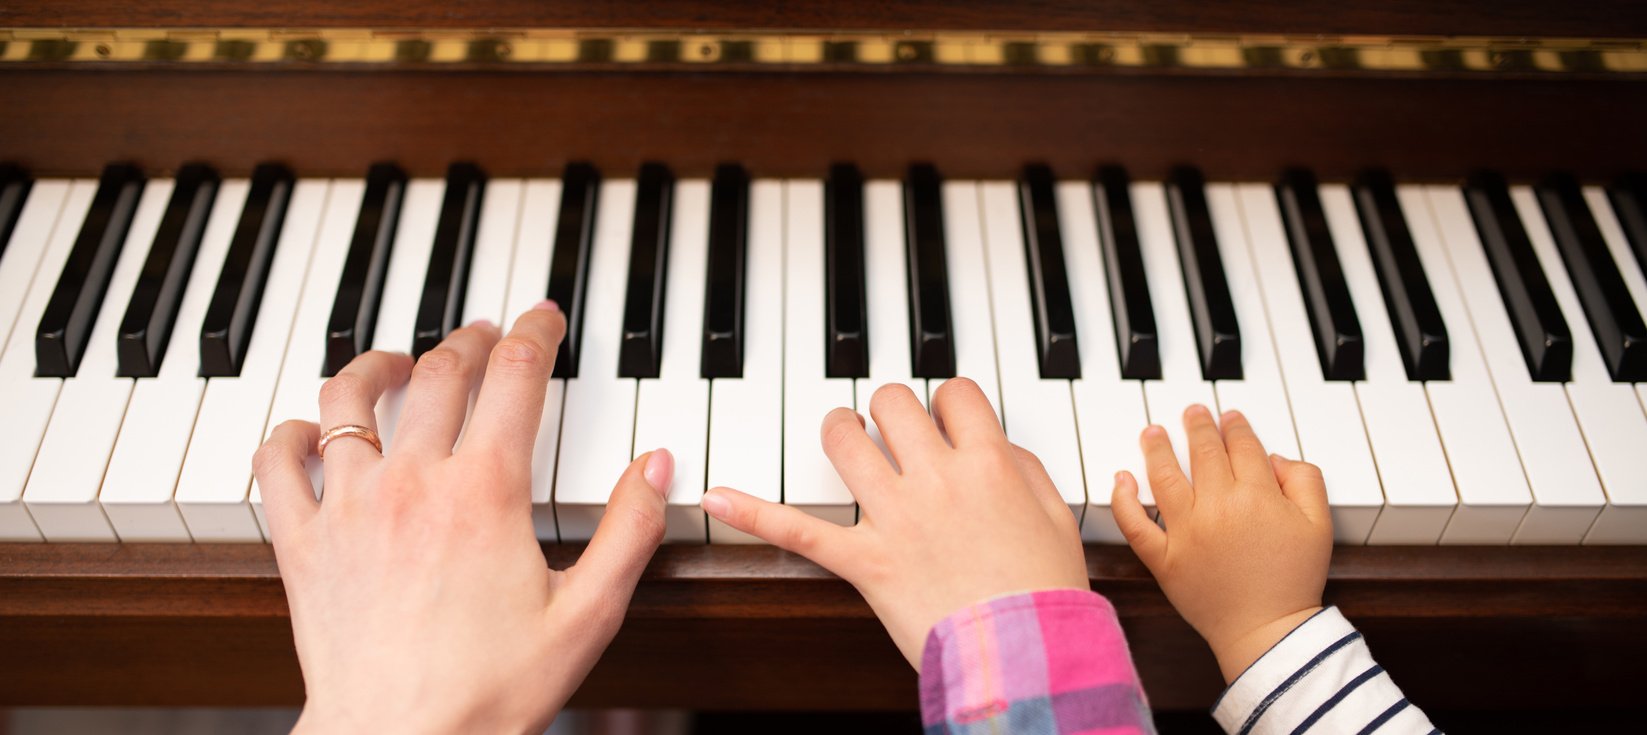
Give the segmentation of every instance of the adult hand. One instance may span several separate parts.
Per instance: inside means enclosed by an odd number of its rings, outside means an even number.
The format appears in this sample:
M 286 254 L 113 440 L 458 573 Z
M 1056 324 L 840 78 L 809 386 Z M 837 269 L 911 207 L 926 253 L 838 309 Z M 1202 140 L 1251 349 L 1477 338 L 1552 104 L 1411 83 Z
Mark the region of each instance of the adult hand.
M 1206 407 L 1197 405 L 1184 412 L 1192 479 L 1185 476 L 1163 427 L 1146 427 L 1140 439 L 1151 484 L 1165 529 L 1151 520 L 1140 503 L 1136 479 L 1126 472 L 1118 473 L 1111 503 L 1116 522 L 1141 560 L 1149 568 L 1174 606 L 1211 646 L 1226 680 L 1230 682 L 1300 623 L 1320 609 L 1332 544 L 1331 521 L 1321 471 L 1313 465 L 1267 454 L 1250 425 L 1239 412 L 1226 412 L 1218 425 Z
M 953 379 L 934 392 L 930 416 L 907 386 L 889 385 L 876 390 L 869 409 L 897 466 L 896 470 L 866 432 L 862 417 L 842 407 L 826 415 L 822 428 L 823 449 L 861 507 L 858 525 L 843 528 L 788 506 L 767 502 L 731 489 L 715 487 L 701 502 L 707 513 L 737 529 L 807 557 L 853 584 L 874 610 L 905 657 L 918 669 L 928 631 L 947 615 L 970 604 L 1009 593 L 1054 588 L 1090 588 L 1076 521 L 1035 456 L 1009 443 L 986 397 L 972 380 Z
M 375 351 L 362 355 L 326 383 L 320 395 L 322 425 L 375 427 L 374 406 L 382 395 L 409 380 L 403 413 L 386 457 L 361 438 L 339 438 L 326 447 L 324 501 L 318 501 L 304 468 L 321 432 L 315 423 L 291 420 L 278 426 L 254 460 L 288 603 L 308 697 L 298 730 L 542 732 L 616 633 L 637 579 L 661 539 L 672 458 L 662 449 L 637 458 L 619 479 L 603 522 L 577 565 L 564 571 L 549 570 L 532 528 L 530 501 L 532 451 L 556 351 L 567 325 L 551 302 L 521 316 L 507 338 L 485 321 L 456 330 L 414 364 L 408 356 Z M 465 415 L 476 382 L 481 386 L 465 433 Z

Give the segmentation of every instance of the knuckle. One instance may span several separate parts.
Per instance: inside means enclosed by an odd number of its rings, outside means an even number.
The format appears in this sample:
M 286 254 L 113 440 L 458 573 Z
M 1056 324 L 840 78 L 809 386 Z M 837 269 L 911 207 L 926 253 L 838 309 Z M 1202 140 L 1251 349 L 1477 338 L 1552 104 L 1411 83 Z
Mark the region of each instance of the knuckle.
M 496 365 L 501 369 L 519 372 L 528 372 L 540 370 L 547 367 L 550 357 L 548 349 L 535 341 L 517 336 L 511 336 L 500 341 L 493 349 L 493 358 Z
M 418 359 L 415 369 L 419 376 L 438 380 L 458 378 L 465 373 L 466 368 L 463 357 L 457 350 L 446 346 L 439 346 L 425 353 Z
M 255 476 L 262 478 L 266 478 L 279 467 L 284 458 L 285 452 L 282 447 L 271 442 L 263 444 L 254 453 L 252 460 L 252 466 Z
M 336 405 L 366 401 L 370 398 L 371 389 L 366 379 L 354 373 L 341 372 L 327 380 L 322 386 L 320 393 L 320 401 L 322 405 Z

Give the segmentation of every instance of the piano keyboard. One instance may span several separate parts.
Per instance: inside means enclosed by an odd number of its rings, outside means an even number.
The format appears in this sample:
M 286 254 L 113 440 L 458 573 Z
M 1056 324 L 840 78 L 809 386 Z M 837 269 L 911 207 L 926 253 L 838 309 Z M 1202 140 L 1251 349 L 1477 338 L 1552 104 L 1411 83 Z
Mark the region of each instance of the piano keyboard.
M 725 165 L 708 180 L 678 179 L 657 163 L 621 180 L 574 163 L 557 179 L 493 180 L 461 163 L 443 179 L 410 179 L 388 164 L 350 181 L 303 178 L 270 164 L 239 180 L 190 164 L 166 180 L 114 164 L 97 180 L 34 180 L 12 167 L 0 173 L 0 541 L 259 542 L 268 538 L 248 460 L 274 422 L 317 417 L 315 397 L 326 376 L 364 349 L 424 352 L 455 326 L 480 318 L 501 322 L 549 296 L 570 319 L 534 456 L 533 517 L 543 540 L 586 541 L 620 468 L 636 453 L 664 445 L 677 456 L 667 532 L 672 542 L 751 542 L 697 509 L 704 488 L 725 484 L 845 524 L 856 516 L 852 499 L 819 450 L 818 421 L 835 405 L 866 410 L 874 388 L 899 382 L 923 397 L 955 374 L 976 379 L 1002 415 L 1010 438 L 1041 456 L 1089 542 L 1121 543 L 1108 507 L 1114 470 L 1141 471 L 1135 436 L 1147 422 L 1163 423 L 1183 450 L 1179 413 L 1192 402 L 1245 411 L 1268 448 L 1323 467 L 1340 544 L 1642 544 L 1647 536 L 1647 178 L 1595 187 L 1559 175 L 1525 187 L 1482 173 L 1457 186 L 1401 184 L 1374 173 L 1344 185 L 1288 170 L 1277 184 L 1206 182 L 1191 168 L 1148 182 L 1106 167 L 1090 180 L 1061 180 L 1033 165 L 1016 181 L 943 181 L 933 167 L 915 166 L 904 181 L 864 179 L 849 165 L 816 180 L 758 180 Z M 378 417 L 390 444 L 399 397 L 387 397 Z

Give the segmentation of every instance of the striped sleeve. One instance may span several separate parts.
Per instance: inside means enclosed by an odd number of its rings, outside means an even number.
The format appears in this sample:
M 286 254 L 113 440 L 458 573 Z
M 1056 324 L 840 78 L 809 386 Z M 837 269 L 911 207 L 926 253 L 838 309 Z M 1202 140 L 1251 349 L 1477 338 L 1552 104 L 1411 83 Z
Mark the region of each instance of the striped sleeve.
M 1066 589 L 1017 594 L 978 603 L 950 615 L 931 630 L 923 652 L 920 685 L 923 724 L 926 735 L 996 735 L 1000 733 L 1034 733 L 1048 735 L 1092 735 L 1154 732 L 1151 716 L 1113 607 L 1105 598 L 1088 590 Z
M 1328 607 L 1302 623 L 1241 674 L 1214 705 L 1213 716 L 1226 732 L 1247 735 L 1322 733 L 1432 733 L 1437 731 L 1420 709 L 1410 703 L 1382 668 L 1374 661 L 1363 638 L 1335 607 Z

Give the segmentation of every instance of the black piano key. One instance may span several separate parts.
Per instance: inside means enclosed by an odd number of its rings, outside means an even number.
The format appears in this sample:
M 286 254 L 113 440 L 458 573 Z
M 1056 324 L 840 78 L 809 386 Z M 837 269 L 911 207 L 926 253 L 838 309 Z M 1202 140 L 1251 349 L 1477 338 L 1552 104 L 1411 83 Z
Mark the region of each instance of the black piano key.
M 415 324 L 412 354 L 415 359 L 434 347 L 461 323 L 475 241 L 487 177 L 476 165 L 457 162 L 448 168 L 444 199 L 436 230 Z
M 932 165 L 911 166 L 903 188 L 906 231 L 906 252 L 913 376 L 919 378 L 942 379 L 955 377 L 955 358 L 948 279 L 941 184 L 939 174 Z
M 120 326 L 117 345 L 118 375 L 122 377 L 153 377 L 157 375 L 168 346 L 184 291 L 194 266 L 205 227 L 219 189 L 219 176 L 210 168 L 199 163 L 182 166 L 176 177 L 174 188 Z
M 1446 329 L 1396 195 L 1393 179 L 1384 171 L 1369 171 L 1360 176 L 1353 187 L 1354 199 L 1384 300 L 1409 380 L 1440 381 L 1450 380 L 1450 349 Z
M 1121 167 L 1108 166 L 1099 168 L 1094 178 L 1093 186 L 1100 249 L 1105 265 L 1106 277 L 1122 377 L 1134 380 L 1161 379 L 1161 365 L 1157 329 L 1130 199 L 1128 174 Z
M 294 183 L 292 172 L 279 164 L 260 164 L 254 170 L 248 195 L 202 324 L 199 372 L 200 377 L 233 377 L 239 375 L 254 329 L 271 264 L 275 255 Z
M 322 376 L 333 376 L 356 356 L 370 349 L 386 273 L 396 233 L 406 182 L 406 175 L 394 164 L 380 163 L 370 168 L 360 210 L 329 320 L 326 338 L 326 359 Z
M 1200 173 L 1193 168 L 1180 167 L 1172 171 L 1166 184 L 1166 193 L 1189 307 L 1204 378 L 1208 380 L 1238 380 L 1242 378 L 1241 346 L 1238 322 L 1205 197 L 1204 184 Z
M 1548 177 L 1539 183 L 1535 190 L 1558 250 L 1603 359 L 1613 380 L 1619 382 L 1647 382 L 1647 328 L 1584 198 L 1578 182 L 1568 175 L 1560 174 Z
M 95 196 L 45 310 L 36 334 L 36 374 L 40 377 L 73 377 L 77 371 L 137 207 L 146 179 L 135 166 L 113 163 L 104 169 Z
M 562 174 L 562 187 L 549 280 L 545 297 L 557 303 L 567 320 L 567 333 L 559 348 L 553 374 L 557 378 L 577 378 L 586 290 L 600 183 L 600 174 L 590 164 L 575 162 L 566 164 Z
M 826 377 L 835 378 L 868 378 L 867 298 L 865 274 L 863 180 L 857 168 L 850 164 L 835 164 L 830 170 L 825 189 Z
M 3 258 L 12 234 L 32 186 L 32 181 L 25 172 L 14 166 L 0 166 L 0 258 Z
M 1647 174 L 1631 173 L 1620 178 L 1608 188 L 1611 204 L 1635 256 L 1637 266 L 1647 275 Z
M 1041 376 L 1045 379 L 1074 379 L 1081 377 L 1081 371 L 1074 317 L 1056 205 L 1053 173 L 1044 165 L 1035 164 L 1026 167 L 1019 182 L 1021 219 L 1027 262 Z
M 1324 377 L 1328 380 L 1349 381 L 1365 379 L 1364 342 L 1362 330 L 1320 202 L 1315 179 L 1309 172 L 1297 169 L 1286 171 L 1276 189 L 1297 274 L 1314 335 Z
M 1573 347 L 1571 333 L 1512 202 L 1505 180 L 1497 173 L 1479 172 L 1469 177 L 1464 189 L 1467 204 L 1516 334 L 1533 381 L 1564 382 L 1570 380 Z
M 620 378 L 657 378 L 661 369 L 666 287 L 672 200 L 674 181 L 672 174 L 661 163 L 642 164 L 638 177 L 623 325 L 618 368 Z
M 749 206 L 749 179 L 742 166 L 727 164 L 717 167 L 712 184 L 709 226 L 701 368 L 702 378 L 743 378 L 743 340 Z

